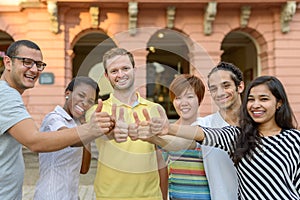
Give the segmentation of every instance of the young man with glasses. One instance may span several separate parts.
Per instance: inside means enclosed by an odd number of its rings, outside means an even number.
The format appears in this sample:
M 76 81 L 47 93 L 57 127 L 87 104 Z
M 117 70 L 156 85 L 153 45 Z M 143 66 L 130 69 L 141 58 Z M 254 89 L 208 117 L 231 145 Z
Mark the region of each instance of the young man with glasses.
M 44 152 L 55 151 L 71 145 L 81 145 L 107 133 L 113 128 L 114 122 L 108 114 L 101 111 L 102 102 L 99 100 L 99 106 L 96 111 L 92 116 L 91 122 L 74 128 L 66 129 L 59 131 L 40 133 L 38 128 L 25 107 L 21 96 L 26 89 L 33 88 L 41 72 L 46 65 L 43 61 L 42 53 L 38 45 L 28 40 L 20 40 L 11 44 L 7 50 L 6 54 L 3 59 L 5 69 L 0 80 L 0 172 L 0 199 L 11 199 L 18 200 L 22 199 L 22 189 L 24 174 L 24 164 L 22 152 L 22 145 L 24 145 L 34 152 Z

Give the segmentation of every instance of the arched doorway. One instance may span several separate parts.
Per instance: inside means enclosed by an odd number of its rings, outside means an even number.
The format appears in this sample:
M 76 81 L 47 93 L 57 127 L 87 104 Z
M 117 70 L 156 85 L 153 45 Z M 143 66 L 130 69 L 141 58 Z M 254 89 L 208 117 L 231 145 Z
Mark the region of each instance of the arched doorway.
M 4 71 L 3 58 L 7 49 L 12 42 L 14 42 L 13 38 L 8 34 L 6 32 L 0 31 L 0 77 L 3 71 Z
M 220 49 L 224 51 L 221 57 L 222 62 L 223 61 L 230 62 L 240 68 L 244 75 L 244 78 L 245 84 L 248 84 L 251 80 L 257 76 L 258 72 L 258 51 L 256 46 L 252 37 L 246 33 L 241 31 L 233 31 L 226 35 L 223 41 Z
M 188 46 L 186 44 L 185 40 L 186 36 L 179 32 L 173 30 L 167 29 L 162 29 L 155 32 L 151 37 L 147 44 L 147 51 L 149 52 L 147 56 L 147 70 L 146 68 L 147 76 L 147 98 L 150 100 L 161 104 L 165 109 L 169 118 L 172 119 L 177 118 L 178 116 L 172 104 L 169 99 L 169 86 L 172 81 L 177 74 L 185 73 L 189 73 L 190 69 L 190 65 L 188 56 L 189 52 Z
M 73 50 L 74 54 L 73 62 L 73 77 L 78 76 L 87 76 L 91 77 L 98 82 L 100 89 L 100 96 L 103 100 L 107 98 L 107 94 L 112 91 L 111 87 L 107 80 L 103 77 L 104 69 L 102 65 L 102 58 L 104 53 L 110 49 L 116 46 L 112 39 L 103 32 L 92 32 L 85 35 L 78 40 L 74 46 Z

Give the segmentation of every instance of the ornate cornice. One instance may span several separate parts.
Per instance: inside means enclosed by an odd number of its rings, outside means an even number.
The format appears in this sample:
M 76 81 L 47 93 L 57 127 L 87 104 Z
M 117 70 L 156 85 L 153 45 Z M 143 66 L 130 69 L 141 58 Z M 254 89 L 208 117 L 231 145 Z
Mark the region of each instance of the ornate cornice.
M 212 31 L 212 24 L 215 19 L 215 17 L 217 13 L 217 2 L 213 1 L 211 2 L 209 2 L 206 7 L 204 17 L 204 34 L 207 35 L 211 35 Z
M 91 20 L 91 24 L 92 28 L 97 28 L 99 25 L 99 7 L 91 6 L 93 7 L 90 7 L 89 11 Z
M 55 1 L 47 1 L 47 8 L 48 12 L 50 15 L 50 20 L 51 26 L 50 30 L 54 33 L 57 34 L 59 31 L 58 13 L 58 11 L 57 2 Z
M 174 28 L 174 24 L 176 11 L 176 7 L 174 6 L 168 6 L 167 9 L 167 28 L 171 29 Z
M 289 23 L 292 19 L 296 11 L 296 6 L 297 8 L 296 1 L 287 1 L 285 5 L 282 7 L 280 19 L 281 25 L 281 29 L 282 33 L 288 33 L 290 30 Z
M 128 23 L 128 28 L 129 34 L 133 36 L 134 35 L 136 34 L 137 22 L 138 7 L 138 3 L 136 2 L 128 2 L 128 12 L 129 16 Z
M 244 28 L 248 25 L 249 17 L 250 19 L 251 10 L 251 6 L 242 6 L 241 9 L 240 21 L 240 25 L 243 29 Z

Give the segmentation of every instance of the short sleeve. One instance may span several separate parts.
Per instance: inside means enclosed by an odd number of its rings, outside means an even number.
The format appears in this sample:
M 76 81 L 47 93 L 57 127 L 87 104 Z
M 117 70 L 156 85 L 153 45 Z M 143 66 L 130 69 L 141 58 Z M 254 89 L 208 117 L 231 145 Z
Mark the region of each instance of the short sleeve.
M 22 97 L 18 91 L 8 86 L 6 87 L 0 87 L 0 106 L 1 110 L 0 115 L 0 134 L 4 134 L 7 130 L 19 122 L 23 120 L 31 117 L 27 110 L 26 109 L 22 99 Z
M 60 115 L 53 113 L 51 113 L 47 115 L 43 121 L 41 127 L 40 126 L 40 131 L 45 132 L 56 131 L 63 127 L 66 127 L 66 123 L 64 123 L 65 119 Z

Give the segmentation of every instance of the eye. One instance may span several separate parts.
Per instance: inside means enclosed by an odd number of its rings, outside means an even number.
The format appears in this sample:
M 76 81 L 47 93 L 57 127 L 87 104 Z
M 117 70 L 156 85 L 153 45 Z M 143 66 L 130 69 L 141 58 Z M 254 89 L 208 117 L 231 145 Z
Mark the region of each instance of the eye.
M 90 105 L 94 105 L 95 100 L 90 100 L 92 99 L 88 100 L 88 104 Z
M 266 97 L 264 97 L 259 100 L 263 101 L 265 101 L 263 102 L 270 100 Z
M 26 58 L 24 58 L 23 61 L 24 65 L 28 66 L 32 66 L 34 61 L 30 59 Z
M 215 87 L 210 87 L 209 90 L 211 93 L 215 93 L 217 90 L 217 88 Z
M 254 101 L 254 98 L 250 97 L 248 97 L 247 101 L 250 102 Z
M 180 100 L 182 98 L 180 97 L 175 97 L 175 100 Z
M 224 88 L 226 89 L 230 88 L 231 85 L 229 84 L 224 84 Z
M 40 62 L 36 62 L 36 66 L 39 68 L 43 67 L 44 65 L 44 63 Z

